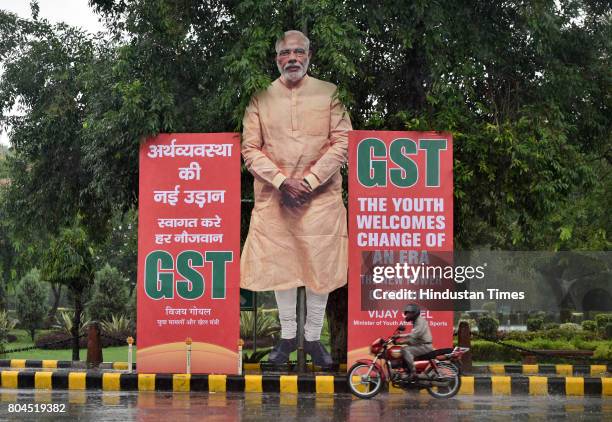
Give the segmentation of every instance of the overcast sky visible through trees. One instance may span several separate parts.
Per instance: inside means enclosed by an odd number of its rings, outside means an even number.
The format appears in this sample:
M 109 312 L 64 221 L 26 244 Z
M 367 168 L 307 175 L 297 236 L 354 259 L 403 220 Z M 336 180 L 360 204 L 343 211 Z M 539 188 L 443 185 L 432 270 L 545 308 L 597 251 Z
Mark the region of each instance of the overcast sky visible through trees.
M 37 0 L 40 8 L 39 18 L 46 19 L 52 23 L 64 22 L 70 25 L 78 26 L 90 32 L 96 32 L 103 29 L 103 25 L 98 20 L 92 9 L 88 6 L 88 0 Z M 30 0 L 0 0 L 0 9 L 14 13 L 23 18 L 31 18 Z M 0 130 L 0 144 L 9 145 L 8 136 L 6 132 Z

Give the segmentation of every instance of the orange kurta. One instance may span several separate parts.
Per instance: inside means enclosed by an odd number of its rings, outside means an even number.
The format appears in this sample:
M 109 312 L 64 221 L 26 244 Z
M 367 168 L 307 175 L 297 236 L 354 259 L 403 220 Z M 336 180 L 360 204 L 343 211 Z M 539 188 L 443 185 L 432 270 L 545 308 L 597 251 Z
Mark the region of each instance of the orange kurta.
M 268 89 L 254 96 L 245 112 L 243 123 L 242 153 L 246 166 L 254 176 L 254 204 L 249 231 L 241 258 L 241 287 L 257 291 L 287 289 L 304 285 L 318 293 L 327 293 L 345 284 L 347 276 L 347 234 L 346 211 L 342 199 L 342 179 L 339 168 L 347 161 L 348 133 L 351 128 L 350 120 L 342 104 L 334 96 L 337 86 L 306 76 L 294 88 L 288 88 L 279 78 L 272 83 Z M 311 200 L 301 207 L 292 208 L 281 205 L 279 187 L 286 177 L 306 179 L 314 189 Z

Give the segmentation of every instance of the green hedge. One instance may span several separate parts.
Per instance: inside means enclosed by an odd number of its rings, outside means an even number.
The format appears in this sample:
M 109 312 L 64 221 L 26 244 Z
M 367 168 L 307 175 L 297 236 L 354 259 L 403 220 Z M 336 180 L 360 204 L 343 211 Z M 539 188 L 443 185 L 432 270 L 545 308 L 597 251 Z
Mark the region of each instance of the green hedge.
M 605 329 L 605 328 L 608 323 L 612 323 L 612 314 L 599 314 L 595 316 L 595 321 L 599 329 Z
M 594 359 L 601 360 L 608 360 L 612 359 L 612 342 L 603 340 L 594 340 L 588 341 L 577 338 L 570 340 L 566 340 L 539 338 L 533 338 L 528 341 L 506 340 L 505 338 L 504 343 L 532 350 L 537 349 L 566 350 L 594 350 Z M 475 361 L 508 362 L 514 361 L 518 362 L 522 360 L 521 352 L 495 343 L 484 340 L 473 340 L 471 343 L 472 359 Z M 542 363 L 547 363 L 567 361 L 572 361 L 572 359 L 552 358 L 538 357 L 538 361 Z
M 501 361 L 505 362 L 512 361 L 521 361 L 521 354 L 517 351 L 497 344 L 482 340 L 476 340 L 471 342 L 472 359 L 475 361 Z
M 488 338 L 496 338 L 499 326 L 499 321 L 495 318 L 491 316 L 485 315 L 478 319 L 477 322 L 479 333 L 481 335 Z
M 597 324 L 595 321 L 589 320 L 584 320 L 581 325 L 583 329 L 584 330 L 592 332 L 596 332 L 597 330 Z
M 597 346 L 597 348 L 595 349 L 593 357 L 597 359 L 612 361 L 612 343 L 608 342 L 607 343 L 603 343 Z
M 540 330 L 541 330 L 544 324 L 544 319 L 542 318 L 529 318 L 526 323 L 528 331 L 533 332 Z

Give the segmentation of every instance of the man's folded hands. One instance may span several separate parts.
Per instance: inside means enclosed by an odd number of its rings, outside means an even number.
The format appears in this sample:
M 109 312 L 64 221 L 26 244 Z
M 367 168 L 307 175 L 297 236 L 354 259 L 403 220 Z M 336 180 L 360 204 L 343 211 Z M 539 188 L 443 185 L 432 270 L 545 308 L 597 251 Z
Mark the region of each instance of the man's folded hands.
M 308 183 L 300 179 L 288 178 L 280 185 L 281 197 L 281 202 L 284 206 L 293 207 L 298 207 L 304 205 L 310 198 L 312 193 L 312 189 Z

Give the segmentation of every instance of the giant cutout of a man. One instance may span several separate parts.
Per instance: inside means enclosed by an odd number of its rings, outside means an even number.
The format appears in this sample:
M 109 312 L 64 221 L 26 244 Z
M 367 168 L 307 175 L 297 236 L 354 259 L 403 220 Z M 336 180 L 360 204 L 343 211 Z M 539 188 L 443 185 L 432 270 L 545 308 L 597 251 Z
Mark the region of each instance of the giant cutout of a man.
M 241 258 L 241 287 L 256 291 L 274 290 L 281 324 L 281 339 L 270 354 L 269 361 L 276 364 L 286 363 L 290 353 L 297 348 L 296 304 L 298 287 L 305 286 L 307 314 L 304 330 L 305 350 L 317 365 L 328 366 L 332 364 L 331 357 L 319 341 L 329 292 L 346 284 L 347 270 L 347 234 L 346 211 L 342 199 L 342 180 L 339 168 L 347 161 L 348 132 L 351 128 L 350 120 L 342 104 L 336 97 L 336 85 L 306 75 L 311 55 L 308 38 L 300 31 L 286 31 L 276 44 L 276 62 L 281 75 L 267 89 L 253 96 L 244 114 L 242 152 L 247 169 L 254 175 L 254 202 L 249 231 Z

